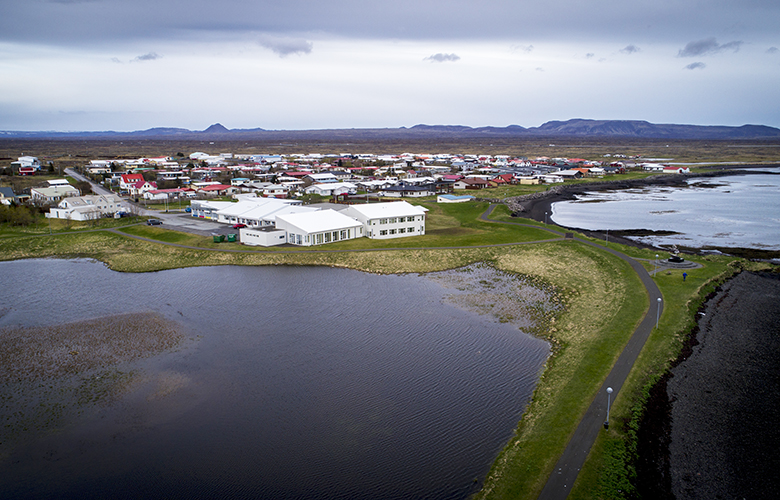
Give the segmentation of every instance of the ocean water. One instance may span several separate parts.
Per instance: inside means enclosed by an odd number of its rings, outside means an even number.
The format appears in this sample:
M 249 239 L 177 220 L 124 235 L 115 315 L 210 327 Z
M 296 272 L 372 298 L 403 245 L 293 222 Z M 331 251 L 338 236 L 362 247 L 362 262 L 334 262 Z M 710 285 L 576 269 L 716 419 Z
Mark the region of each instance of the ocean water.
M 670 231 L 676 234 L 631 237 L 637 241 L 654 246 L 665 247 L 680 246 L 696 248 L 718 247 L 731 248 L 749 248 L 767 250 L 780 250 L 780 172 L 775 168 L 764 174 L 739 175 L 711 178 L 692 178 L 687 181 L 687 187 L 653 187 L 616 191 L 589 192 L 579 196 L 576 200 L 553 203 L 551 218 L 553 222 L 565 227 L 596 231 L 619 230 L 637 230 Z

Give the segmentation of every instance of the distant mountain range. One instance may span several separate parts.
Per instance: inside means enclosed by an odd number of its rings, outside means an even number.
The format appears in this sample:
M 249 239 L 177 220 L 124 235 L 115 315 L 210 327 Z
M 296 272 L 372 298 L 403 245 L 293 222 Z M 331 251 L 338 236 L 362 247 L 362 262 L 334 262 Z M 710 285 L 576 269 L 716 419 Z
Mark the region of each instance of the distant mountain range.
M 195 131 L 179 128 L 154 128 L 142 131 L 126 132 L 105 131 L 101 132 L 66 132 L 44 131 L 34 132 L 0 131 L 0 138 L 33 139 L 41 138 L 147 139 L 212 140 L 333 140 L 429 139 L 506 138 L 559 137 L 602 138 L 693 139 L 716 139 L 727 140 L 750 139 L 780 139 L 780 129 L 763 125 L 723 126 L 709 126 L 666 124 L 654 124 L 644 121 L 571 119 L 566 121 L 550 121 L 538 127 L 527 128 L 516 125 L 504 127 L 479 127 L 432 125 L 416 125 L 412 127 L 388 128 L 297 130 L 229 129 L 218 123 L 202 131 Z

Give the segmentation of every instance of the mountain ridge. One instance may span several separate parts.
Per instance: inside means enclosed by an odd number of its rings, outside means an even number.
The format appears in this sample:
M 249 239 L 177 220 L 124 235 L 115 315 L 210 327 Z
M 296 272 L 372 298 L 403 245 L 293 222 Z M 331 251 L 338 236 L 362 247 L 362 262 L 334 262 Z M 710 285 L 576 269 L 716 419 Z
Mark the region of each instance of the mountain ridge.
M 220 123 L 216 123 L 201 131 L 170 127 L 157 127 L 139 131 L 127 132 L 106 131 L 90 132 L 27 131 L 0 131 L 0 138 L 31 139 L 42 138 L 55 139 L 82 138 L 105 139 L 117 138 L 160 139 L 170 138 L 183 139 L 219 139 L 223 140 L 238 139 L 323 139 L 330 138 L 353 139 L 382 139 L 447 138 L 451 139 L 484 137 L 517 138 L 549 137 L 678 139 L 780 139 L 780 129 L 771 126 L 749 124 L 738 126 L 714 126 L 671 124 L 655 124 L 640 120 L 598 120 L 577 118 L 563 121 L 548 121 L 538 127 L 527 128 L 517 125 L 472 127 L 460 125 L 436 125 L 418 124 L 411 127 L 290 130 L 270 130 L 261 128 L 245 129 L 229 129 Z

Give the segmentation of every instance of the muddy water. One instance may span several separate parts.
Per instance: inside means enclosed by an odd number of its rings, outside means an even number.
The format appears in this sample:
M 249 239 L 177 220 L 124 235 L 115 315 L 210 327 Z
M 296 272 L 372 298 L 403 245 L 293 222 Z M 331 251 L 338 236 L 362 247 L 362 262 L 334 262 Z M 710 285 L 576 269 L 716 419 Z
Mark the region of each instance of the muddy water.
M 284 267 L 264 268 L 215 267 L 184 269 L 144 274 L 119 274 L 90 261 L 38 260 L 0 263 L 0 273 L 16 288 L 0 300 L 0 355 L 14 360 L 14 377 L 5 372 L 0 383 L 0 403 L 5 422 L 0 447 L 0 498 L 136 498 L 140 497 L 195 498 L 213 497 L 334 499 L 465 498 L 475 491 L 501 447 L 508 440 L 532 392 L 549 350 L 545 343 L 521 332 L 534 330 L 534 322 L 556 307 L 548 294 L 481 269 L 435 276 L 381 276 L 340 269 Z M 58 371 L 56 359 L 72 361 L 97 346 L 84 340 L 88 324 L 102 333 L 101 352 L 88 363 Z M 55 337 L 58 342 L 30 341 L 8 348 L 11 335 Z M 485 300 L 497 303 L 500 318 L 483 305 Z M 125 355 L 111 358 L 110 345 Z M 533 319 L 516 311 L 537 311 Z M 25 372 L 26 364 L 46 364 Z M 474 272 L 479 281 L 462 277 Z M 56 344 L 57 356 L 46 350 Z M 467 285 L 484 281 L 485 288 Z

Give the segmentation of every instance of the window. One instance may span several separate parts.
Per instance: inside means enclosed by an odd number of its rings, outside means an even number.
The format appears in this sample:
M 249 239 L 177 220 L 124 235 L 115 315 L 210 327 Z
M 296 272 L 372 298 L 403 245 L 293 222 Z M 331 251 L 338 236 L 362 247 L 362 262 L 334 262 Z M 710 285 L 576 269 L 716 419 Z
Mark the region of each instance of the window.
M 380 236 L 386 236 L 387 234 L 387 230 L 380 230 Z
M 347 239 L 348 239 L 348 231 L 346 230 L 342 230 L 340 233 L 340 237 L 342 240 Z
M 380 219 L 380 224 L 386 224 L 388 223 L 388 219 Z
M 408 229 L 407 227 L 407 232 L 409 233 L 413 233 L 414 231 L 414 227 L 409 227 Z
M 327 243 L 331 242 L 331 233 L 327 232 L 329 233 L 324 233 L 324 242 Z
M 393 229 L 389 230 L 389 232 L 391 235 L 396 234 L 396 229 Z
M 334 243 L 335 241 L 339 241 L 339 235 L 338 231 L 333 231 L 332 234 Z
M 322 244 L 323 242 L 323 235 L 322 233 L 318 233 L 316 236 L 316 243 L 318 244 Z
M 405 233 L 405 228 L 399 228 L 398 231 L 399 234 L 401 234 Z

